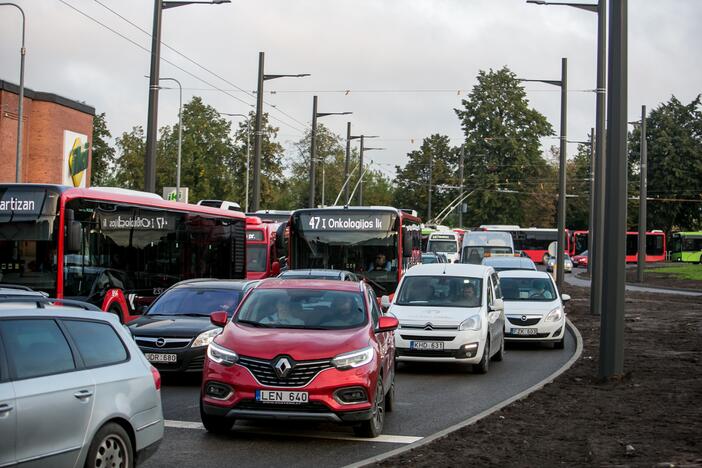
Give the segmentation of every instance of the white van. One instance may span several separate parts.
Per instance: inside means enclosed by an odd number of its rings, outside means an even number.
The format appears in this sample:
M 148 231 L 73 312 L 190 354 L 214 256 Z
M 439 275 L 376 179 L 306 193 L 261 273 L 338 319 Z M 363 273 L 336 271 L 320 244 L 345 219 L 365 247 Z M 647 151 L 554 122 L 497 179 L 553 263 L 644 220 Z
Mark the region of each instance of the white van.
M 459 235 L 452 231 L 442 231 L 440 232 L 432 232 L 429 236 L 426 249 L 427 252 L 440 253 L 444 253 L 450 263 L 457 263 L 460 259 L 460 252 Z
M 464 236 L 461 254 L 461 263 L 481 264 L 484 257 L 503 255 L 514 255 L 514 244 L 512 236 L 508 232 L 488 231 L 472 231 Z

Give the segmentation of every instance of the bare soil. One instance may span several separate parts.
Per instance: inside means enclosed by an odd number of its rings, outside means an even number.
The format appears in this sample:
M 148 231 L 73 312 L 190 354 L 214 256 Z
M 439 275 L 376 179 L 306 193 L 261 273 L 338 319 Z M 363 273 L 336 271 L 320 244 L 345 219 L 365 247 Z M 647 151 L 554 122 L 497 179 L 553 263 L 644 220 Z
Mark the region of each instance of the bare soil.
M 401 465 L 434 467 L 453 466 L 547 467 L 552 466 L 702 466 L 702 360 L 699 354 L 702 349 L 702 302 L 700 298 L 638 293 L 627 294 L 625 321 L 625 375 L 604 382 L 598 378 L 599 318 L 589 314 L 588 289 L 570 287 L 565 290 L 574 297 L 568 308 L 568 315 L 583 335 L 584 349 L 581 358 L 565 373 L 544 388 L 474 424 L 424 446 L 382 462 L 378 466 L 397 466 Z
M 646 270 L 644 274 L 644 283 L 637 283 L 637 275 L 636 268 L 627 268 L 626 273 L 626 279 L 627 283 L 643 286 L 668 288 L 679 289 L 683 289 L 702 292 L 702 281 L 676 278 L 673 274 L 667 273 L 657 273 L 654 271 Z M 589 279 L 589 274 L 584 270 L 579 271 L 575 269 L 572 271 L 579 277 L 585 279 Z

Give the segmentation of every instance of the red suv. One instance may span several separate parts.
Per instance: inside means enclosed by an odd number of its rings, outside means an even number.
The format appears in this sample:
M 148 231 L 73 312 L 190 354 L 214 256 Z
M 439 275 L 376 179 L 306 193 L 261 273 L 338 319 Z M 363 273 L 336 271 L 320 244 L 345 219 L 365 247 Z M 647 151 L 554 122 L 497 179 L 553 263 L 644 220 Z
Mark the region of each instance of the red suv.
M 352 424 L 357 436 L 376 437 L 382 433 L 385 411 L 392 411 L 394 399 L 395 354 L 393 332 L 398 326 L 397 318 L 383 314 L 372 289 L 364 283 L 315 280 L 284 280 L 270 279 L 264 281 L 248 293 L 229 322 L 224 312 L 211 314 L 212 322 L 225 329 L 209 346 L 203 372 L 200 407 L 203 424 L 210 432 L 227 432 L 238 419 L 304 420 Z

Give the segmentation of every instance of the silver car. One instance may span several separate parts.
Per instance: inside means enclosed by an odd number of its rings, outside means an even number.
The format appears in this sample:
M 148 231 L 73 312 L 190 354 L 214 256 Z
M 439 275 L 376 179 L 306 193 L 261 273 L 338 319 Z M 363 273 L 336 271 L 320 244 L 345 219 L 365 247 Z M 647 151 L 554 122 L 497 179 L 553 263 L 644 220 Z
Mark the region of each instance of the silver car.
M 564 273 L 571 273 L 573 268 L 573 263 L 571 258 L 568 254 L 564 254 Z M 556 257 L 549 257 L 549 259 L 547 262 L 547 272 L 553 272 L 557 259 Z
M 33 308 L 17 307 L 20 299 L 5 298 L 0 301 L 0 467 L 26 464 L 39 467 L 114 466 L 132 467 L 155 452 L 163 436 L 164 424 L 160 391 L 160 375 L 147 361 L 126 330 L 112 314 L 56 305 L 48 308 L 37 298 Z

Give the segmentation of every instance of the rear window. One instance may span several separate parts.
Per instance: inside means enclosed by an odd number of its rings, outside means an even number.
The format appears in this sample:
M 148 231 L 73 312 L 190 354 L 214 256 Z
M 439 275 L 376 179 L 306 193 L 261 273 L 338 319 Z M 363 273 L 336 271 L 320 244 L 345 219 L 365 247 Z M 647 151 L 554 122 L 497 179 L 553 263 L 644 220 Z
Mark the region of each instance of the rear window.
M 235 319 L 236 322 L 258 327 L 273 328 L 326 329 L 342 329 L 357 328 L 367 323 L 367 315 L 363 302 L 363 295 L 359 292 L 333 291 L 298 289 L 255 289 L 242 306 Z
M 552 283 L 548 278 L 525 278 L 509 277 L 501 276 L 500 281 L 504 301 L 552 301 L 556 299 L 556 293 Z
M 146 315 L 191 316 L 209 316 L 212 312 L 219 311 L 225 311 L 230 315 L 234 312 L 240 301 L 242 293 L 241 291 L 229 289 L 197 288 L 178 287 L 167 291 L 149 308 Z
M 12 320 L 0 321 L 0 329 L 8 357 L 8 362 L 14 369 L 17 380 L 38 377 L 70 371 L 76 368 L 72 353 L 68 343 L 60 328 L 54 320 L 34 320 Z
M 453 277 L 441 275 L 443 276 L 417 276 L 405 277 L 398 295 L 396 305 L 413 306 L 471 307 L 477 307 L 481 306 L 482 290 L 482 279 L 471 277 Z
M 127 360 L 128 354 L 122 342 L 114 329 L 109 324 L 96 322 L 84 321 L 64 320 L 63 322 L 72 338 L 84 362 L 86 367 L 96 367 L 119 363 Z

